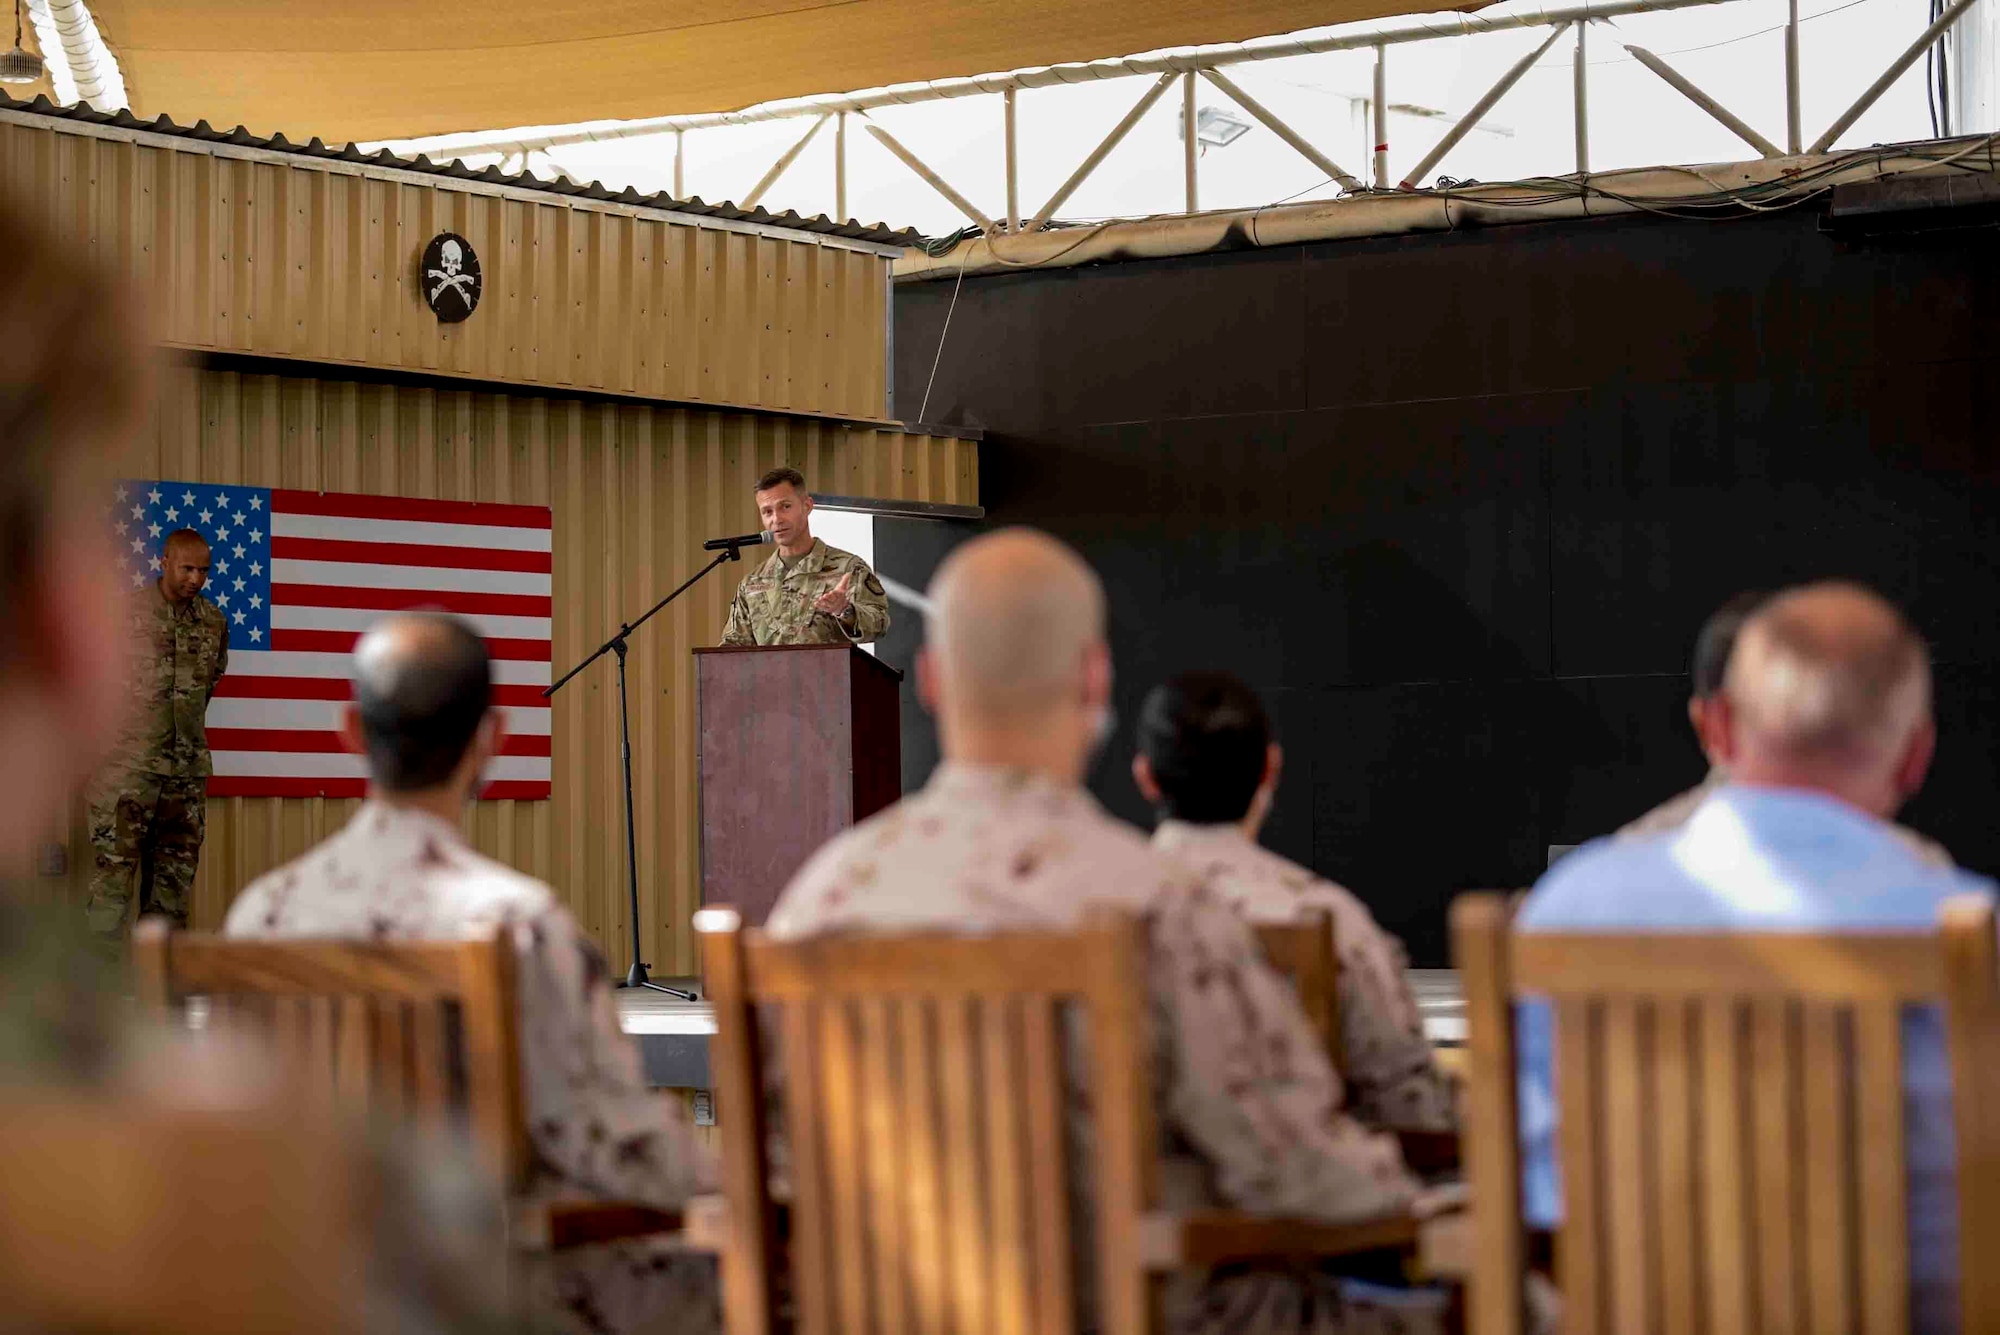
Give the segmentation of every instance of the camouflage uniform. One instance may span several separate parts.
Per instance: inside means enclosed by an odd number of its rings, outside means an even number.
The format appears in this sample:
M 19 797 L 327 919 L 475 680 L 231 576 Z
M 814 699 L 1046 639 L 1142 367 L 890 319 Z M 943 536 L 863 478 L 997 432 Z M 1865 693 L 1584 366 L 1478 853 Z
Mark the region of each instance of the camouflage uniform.
M 726 645 L 781 645 L 872 642 L 886 633 L 890 620 L 885 591 L 865 561 L 816 539 L 807 554 L 789 562 L 777 552 L 738 586 L 722 641 Z M 841 619 L 815 610 L 813 603 L 844 576 L 850 576 L 847 593 L 852 605 Z
M 190 894 L 205 830 L 205 792 L 211 768 L 204 718 L 214 688 L 228 665 L 228 627 L 221 609 L 199 595 L 179 609 L 166 600 L 157 586 L 149 585 L 130 596 L 126 627 L 132 643 L 132 702 L 118 749 L 90 791 L 90 823 L 94 865 L 87 916 L 91 929 L 105 938 L 121 935 L 136 882 L 139 914 L 160 913 L 186 926 Z

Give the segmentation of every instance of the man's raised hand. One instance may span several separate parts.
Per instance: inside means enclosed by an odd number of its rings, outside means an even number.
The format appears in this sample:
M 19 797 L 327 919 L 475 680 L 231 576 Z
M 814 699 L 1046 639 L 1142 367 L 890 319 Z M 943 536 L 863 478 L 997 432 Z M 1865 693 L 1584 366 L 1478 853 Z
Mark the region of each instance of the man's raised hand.
M 842 575 L 837 584 L 822 594 L 814 603 L 815 609 L 837 618 L 843 616 L 852 605 L 848 593 L 852 571 Z

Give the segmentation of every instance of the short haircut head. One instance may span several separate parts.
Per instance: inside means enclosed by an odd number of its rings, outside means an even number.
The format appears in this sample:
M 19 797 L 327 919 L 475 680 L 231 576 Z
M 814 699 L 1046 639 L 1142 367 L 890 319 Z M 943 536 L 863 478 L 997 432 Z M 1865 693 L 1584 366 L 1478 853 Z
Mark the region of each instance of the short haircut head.
M 169 555 L 177 550 L 186 548 L 206 551 L 210 548 L 207 539 L 197 530 L 190 528 L 181 528 L 169 533 L 164 540 L 161 549 L 163 553 Z
M 1098 577 L 1074 551 L 1047 534 L 1014 527 L 978 537 L 959 546 L 940 565 L 928 589 L 932 605 L 926 644 L 956 707 L 997 724 L 1030 720 L 1077 696 L 1090 647 L 1104 643 L 1105 599 Z
M 805 479 L 799 471 L 789 466 L 781 466 L 770 470 L 761 476 L 752 491 L 759 493 L 770 490 L 787 483 L 803 495 L 806 491 Z
M 1930 714 L 1931 681 L 1928 654 L 1919 636 L 1896 608 L 1874 592 L 1849 582 L 1823 582 L 1789 590 L 1772 597 L 1745 622 L 1727 669 L 1725 692 L 1742 728 L 1760 744 L 1802 759 L 1863 763 L 1891 761 Z
M 368 631 L 357 645 L 353 659 L 354 686 L 369 769 L 376 784 L 387 791 L 405 792 L 435 788 L 450 779 L 466 755 L 490 705 L 492 664 L 483 639 L 460 619 L 441 614 L 407 614 L 389 618 Z
M 1140 711 L 1137 731 L 1139 751 L 1146 759 L 1161 793 L 1160 805 L 1164 816 L 1197 824 L 1220 824 L 1240 821 L 1249 810 L 1263 778 L 1272 731 L 1268 715 L 1257 693 L 1235 676 L 1224 672 L 1189 672 L 1178 675 L 1149 693 Z
M 1705 620 L 1697 635 L 1691 669 L 1691 694 L 1701 698 L 1713 696 L 1722 690 L 1728 664 L 1743 623 L 1771 597 L 1768 592 L 1759 590 L 1739 593 L 1728 600 Z
M 90 522 L 99 522 L 112 480 L 129 465 L 133 441 L 151 399 L 153 363 L 132 289 L 89 254 L 7 201 L 0 200 L 0 327 L 11 331 L 0 343 L 0 439 L 5 441 L 5 463 L 0 468 L 0 600 L 22 597 L 21 590 L 40 584 L 62 558 L 51 550 L 53 534 L 88 510 Z M 10 606 L 0 617 L 0 667 L 15 663 L 23 620 Z

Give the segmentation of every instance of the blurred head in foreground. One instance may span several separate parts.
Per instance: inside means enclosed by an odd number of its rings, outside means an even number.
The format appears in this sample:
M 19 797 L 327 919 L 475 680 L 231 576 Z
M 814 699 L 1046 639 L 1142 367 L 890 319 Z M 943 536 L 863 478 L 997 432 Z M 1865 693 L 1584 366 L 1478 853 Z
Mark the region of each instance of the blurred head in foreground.
M 942 753 L 948 761 L 1026 769 L 1066 783 L 1078 783 L 1108 717 L 1111 681 L 1103 589 L 1095 574 L 1073 550 L 1045 534 L 1019 527 L 981 536 L 958 547 L 940 566 L 928 589 L 933 607 L 917 665 L 918 695 L 937 720 Z
M 1705 749 L 1737 782 L 1817 790 L 1882 818 L 1893 814 L 1922 785 L 1935 745 L 1929 660 L 1921 639 L 1896 608 L 1870 590 L 1843 582 L 1822 582 L 1787 591 L 1766 601 L 1745 620 L 1728 663 L 1721 694 L 1700 723 Z
M 354 703 L 348 708 L 347 729 L 350 743 L 366 757 L 372 793 L 398 804 L 425 807 L 452 821 L 477 792 L 487 762 L 499 751 L 504 731 L 500 713 L 491 707 L 491 662 L 482 638 L 460 619 L 445 614 L 421 613 L 393 616 L 377 624 L 360 639 L 353 654 Z
M 151 370 L 140 321 L 129 292 L 86 254 L 0 202 L 0 329 L 0 431 L 6 457 L 0 474 L 0 747 L 8 762 L 0 786 L 0 869 L 12 869 L 56 826 L 70 796 L 109 751 L 122 721 L 124 649 L 119 627 L 124 599 L 106 509 L 112 480 L 121 472 L 151 398 Z
M 1199 671 L 1180 674 L 1154 689 L 1144 701 L 1138 720 L 1138 751 L 1133 760 L 1134 782 L 1162 818 L 1200 825 L 1240 824 L 1254 840 L 1268 813 L 1282 767 L 1282 750 L 1273 739 L 1269 717 L 1254 690 L 1230 673 Z

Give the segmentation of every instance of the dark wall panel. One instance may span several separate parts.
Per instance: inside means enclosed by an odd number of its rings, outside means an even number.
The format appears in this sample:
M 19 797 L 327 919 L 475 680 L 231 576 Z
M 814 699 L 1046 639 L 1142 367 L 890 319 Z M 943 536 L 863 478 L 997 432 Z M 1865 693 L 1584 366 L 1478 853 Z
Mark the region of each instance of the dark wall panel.
M 1267 692 L 1290 756 L 1266 842 L 1358 890 L 1426 963 L 1444 962 L 1444 906 L 1459 889 L 1527 884 L 1550 846 L 1600 834 L 1700 778 L 1702 762 L 1685 725 L 1686 657 L 1699 619 L 1732 592 L 1836 573 L 1873 582 L 1905 605 L 1936 646 L 1942 743 L 1934 782 L 1908 815 L 1976 868 L 1999 869 L 2000 555 L 2000 276 L 1983 233 L 1863 243 L 1827 235 L 1815 213 L 1796 212 L 1719 224 L 1642 218 L 1400 238 L 965 280 L 940 354 L 952 283 L 904 284 L 896 296 L 898 386 L 936 421 L 983 425 L 982 494 L 992 524 L 1034 523 L 1076 544 L 1109 587 L 1121 720 L 1164 674 L 1196 665 L 1234 669 Z M 921 581 L 965 530 L 884 520 L 877 556 L 899 579 Z M 1095 771 L 1094 788 L 1123 817 L 1147 819 L 1129 780 L 1130 727 L 1121 727 Z M 920 782 L 935 761 L 935 739 L 906 691 L 905 782 Z M 918 634 L 906 618 L 884 655 L 906 666 Z

